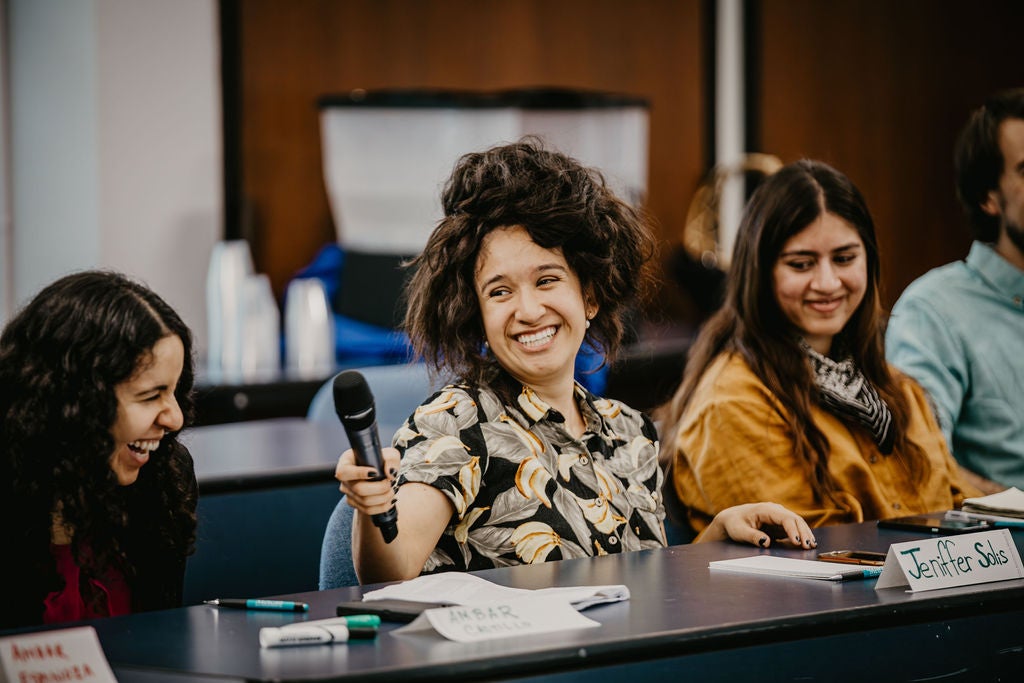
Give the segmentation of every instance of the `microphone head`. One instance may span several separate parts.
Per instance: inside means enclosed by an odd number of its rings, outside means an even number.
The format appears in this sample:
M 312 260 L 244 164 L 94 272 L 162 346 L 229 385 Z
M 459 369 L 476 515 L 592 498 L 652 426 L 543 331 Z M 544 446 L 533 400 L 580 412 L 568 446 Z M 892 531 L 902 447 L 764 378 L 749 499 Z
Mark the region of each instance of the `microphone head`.
M 333 384 L 333 394 L 336 411 L 340 420 L 348 427 L 359 429 L 367 427 L 375 421 L 373 396 L 365 379 L 358 371 L 348 370 L 336 375 Z

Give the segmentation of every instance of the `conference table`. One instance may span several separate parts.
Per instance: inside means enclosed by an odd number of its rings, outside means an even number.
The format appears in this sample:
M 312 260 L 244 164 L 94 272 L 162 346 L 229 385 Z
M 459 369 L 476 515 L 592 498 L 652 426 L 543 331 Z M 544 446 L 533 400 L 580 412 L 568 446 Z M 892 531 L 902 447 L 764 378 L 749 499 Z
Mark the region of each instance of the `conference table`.
M 181 439 L 193 455 L 201 496 L 310 484 L 333 480 L 333 473 L 338 456 L 349 445 L 343 427 L 338 420 L 318 422 L 296 417 L 280 418 L 195 427 L 182 432 Z M 382 431 L 396 429 L 394 425 L 385 425 Z
M 711 681 L 1020 680 L 1024 667 L 1024 579 L 914 593 L 898 588 L 875 590 L 875 580 L 840 582 L 734 574 L 709 570 L 709 561 L 766 554 L 812 559 L 815 552 L 774 547 L 764 550 L 727 541 L 483 571 L 477 575 L 499 584 L 530 589 L 552 586 L 625 584 L 631 592 L 630 600 L 588 608 L 583 614 L 599 622 L 601 627 L 467 644 L 448 641 L 435 634 L 394 634 L 400 624 L 384 623 L 376 640 L 261 650 L 257 638 L 261 627 L 332 617 L 338 602 L 359 599 L 366 586 L 286 596 L 310 603 L 308 614 L 222 609 L 204 605 L 94 621 L 104 651 L 120 682 L 248 680 L 252 681 L 535 680 L 554 681 L 633 680 Z M 855 549 L 885 551 L 890 544 L 928 536 L 920 533 L 881 529 L 868 523 L 817 529 L 818 550 Z M 1024 549 L 1024 530 L 1012 531 L 1017 548 Z

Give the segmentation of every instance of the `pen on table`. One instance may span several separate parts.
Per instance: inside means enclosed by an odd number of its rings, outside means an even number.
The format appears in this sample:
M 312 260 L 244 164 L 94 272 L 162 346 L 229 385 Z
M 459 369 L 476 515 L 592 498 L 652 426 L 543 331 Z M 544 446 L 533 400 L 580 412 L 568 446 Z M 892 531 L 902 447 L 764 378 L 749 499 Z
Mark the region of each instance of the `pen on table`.
M 300 602 L 284 601 L 260 599 L 216 599 L 204 601 L 206 604 L 215 606 L 244 609 L 267 610 L 293 612 L 304 612 L 309 610 L 309 604 Z
M 883 567 L 873 567 L 860 570 L 859 572 L 849 572 L 828 577 L 830 581 L 842 582 L 876 578 L 881 574 Z
M 378 628 L 382 620 L 379 615 L 367 614 L 360 614 L 356 615 L 348 615 L 318 620 L 302 621 L 294 622 L 290 624 L 286 624 L 283 628 L 289 628 L 297 626 L 328 626 L 336 624 L 343 624 L 350 628 Z

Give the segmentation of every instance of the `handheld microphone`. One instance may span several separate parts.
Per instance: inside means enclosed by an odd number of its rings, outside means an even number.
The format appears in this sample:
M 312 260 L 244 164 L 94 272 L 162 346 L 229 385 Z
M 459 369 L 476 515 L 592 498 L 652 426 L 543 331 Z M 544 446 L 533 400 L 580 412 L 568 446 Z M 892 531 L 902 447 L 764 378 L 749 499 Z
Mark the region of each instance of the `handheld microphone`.
M 385 478 L 384 463 L 375 416 L 375 407 L 372 394 L 364 377 L 357 371 L 349 370 L 340 373 L 333 382 L 333 393 L 336 411 L 344 427 L 355 456 L 356 464 L 372 467 L 378 471 L 378 481 Z M 393 507 L 389 511 L 372 515 L 372 521 L 380 530 L 385 543 L 389 543 L 397 537 L 397 509 Z

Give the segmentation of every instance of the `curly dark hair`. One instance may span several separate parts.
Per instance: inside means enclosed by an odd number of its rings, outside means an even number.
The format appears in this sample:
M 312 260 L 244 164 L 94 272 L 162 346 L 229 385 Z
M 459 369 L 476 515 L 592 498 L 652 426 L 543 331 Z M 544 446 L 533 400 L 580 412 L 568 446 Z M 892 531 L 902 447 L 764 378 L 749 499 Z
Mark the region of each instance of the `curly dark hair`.
M 810 366 L 774 293 L 774 266 L 786 241 L 806 228 L 827 211 L 854 227 L 865 246 L 868 284 L 862 301 L 838 337 L 837 344 L 848 351 L 859 368 L 889 406 L 896 429 L 896 447 L 909 453 L 908 469 L 920 474 L 925 455 L 905 439 L 911 409 L 900 387 L 902 379 L 886 363 L 884 349 L 884 313 L 880 300 L 880 261 L 874 224 L 862 194 L 845 175 L 820 161 L 802 160 L 783 167 L 759 186 L 745 209 L 739 229 L 723 307 L 706 323 L 690 351 L 682 383 L 671 402 L 657 411 L 669 434 L 675 434 L 703 374 L 721 353 L 737 352 L 792 415 L 791 426 L 797 454 L 805 463 L 809 480 L 822 499 L 834 498 L 839 491 L 828 469 L 829 442 L 811 418 L 811 404 L 819 401 Z
M 23 609 L 31 621 L 42 619 L 42 597 L 62 586 L 50 554 L 52 515 L 57 509 L 66 527 L 73 530 L 72 554 L 85 577 L 103 577 L 111 567 L 124 575 L 131 589 L 135 609 L 141 601 L 159 605 L 180 603 L 181 586 L 167 588 L 168 595 L 152 596 L 147 584 L 167 568 L 159 558 L 184 558 L 194 548 L 196 491 L 191 459 L 174 432 L 165 436 L 134 484 L 122 488 L 108 463 L 115 446 L 111 432 L 119 410 L 114 387 L 127 380 L 150 359 L 153 346 L 164 337 L 177 336 L 185 351 L 182 373 L 174 393 L 187 427 L 193 416 L 192 392 L 194 377 L 191 333 L 173 309 L 151 290 L 117 273 L 90 271 L 67 276 L 46 287 L 9 322 L 0 338 L 0 491 L 4 547 L 24 586 L 17 586 Z
M 1011 118 L 1024 119 L 1024 87 L 996 92 L 980 107 L 973 112 L 957 140 L 954 157 L 956 170 L 958 197 L 969 219 L 975 240 L 990 243 L 997 241 L 1000 231 L 1000 217 L 991 215 L 982 208 L 990 192 L 997 189 L 1004 169 L 1005 162 L 999 143 L 999 128 L 1004 121 Z
M 578 278 L 585 296 L 600 309 L 588 330 L 586 343 L 604 354 L 606 364 L 614 361 L 625 331 L 624 314 L 648 294 L 653 278 L 650 266 L 656 247 L 645 215 L 614 195 L 600 173 L 559 152 L 547 150 L 537 138 L 525 138 L 519 142 L 461 156 L 441 195 L 444 216 L 430 236 L 423 252 L 410 263 L 416 269 L 406 288 L 408 307 L 404 324 L 415 350 L 432 368 L 475 385 L 491 385 L 502 372 L 495 358 L 483 352 L 484 330 L 474 282 L 478 254 L 487 233 L 500 228 L 522 226 L 536 244 L 547 249 L 559 249 Z

